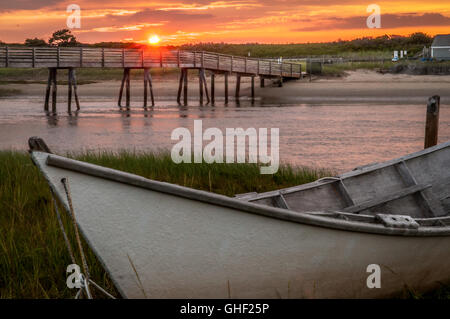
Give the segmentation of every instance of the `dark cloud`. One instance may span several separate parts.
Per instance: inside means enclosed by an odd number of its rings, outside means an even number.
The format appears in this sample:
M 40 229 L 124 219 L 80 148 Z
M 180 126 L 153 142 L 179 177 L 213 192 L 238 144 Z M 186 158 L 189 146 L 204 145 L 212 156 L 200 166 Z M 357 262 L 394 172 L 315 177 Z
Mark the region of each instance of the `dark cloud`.
M 183 21 L 201 19 L 209 19 L 215 17 L 211 14 L 197 13 L 190 13 L 183 10 L 164 11 L 158 10 L 144 9 L 146 10 L 141 11 L 129 16 L 130 19 L 146 20 L 149 19 L 173 20 Z
M 0 5 L 0 13 L 1 11 L 24 10 L 34 10 L 53 5 L 68 2 L 64 0 L 15 0 L 9 1 L 5 0 L 1 0 Z
M 109 14 L 105 16 L 94 19 L 86 19 L 83 28 L 88 29 L 101 28 L 105 27 L 106 28 L 110 27 L 117 28 L 142 24 L 155 24 L 159 23 L 163 24 L 165 32 L 174 32 L 181 30 L 190 32 L 199 27 L 203 29 L 212 22 L 216 17 L 208 13 L 188 12 L 184 10 L 166 11 L 150 9 L 145 9 L 135 13 L 123 15 L 117 15 Z M 142 28 L 142 33 L 149 29 L 154 29 L 155 26 L 150 26 Z M 130 36 L 137 32 L 131 32 Z M 124 30 L 120 32 L 130 32 L 128 31 Z
M 422 26 L 450 26 L 450 18 L 439 13 L 426 13 L 422 14 L 412 13 L 406 13 L 404 14 L 381 14 L 381 28 L 419 27 Z M 335 29 L 356 29 L 367 28 L 366 21 L 368 16 L 357 16 L 346 18 L 341 18 L 337 17 L 331 18 L 313 20 L 309 19 L 308 23 L 313 23 L 316 25 L 292 29 L 292 31 L 317 31 Z
M 153 21 L 151 22 L 166 21 L 174 21 L 178 22 L 187 21 L 194 21 L 200 19 L 210 19 L 214 17 L 214 16 L 210 14 L 196 13 L 190 13 L 183 10 L 173 10 L 167 11 L 148 9 L 143 10 L 133 14 L 121 16 L 110 15 L 106 17 L 118 22 L 139 23 Z

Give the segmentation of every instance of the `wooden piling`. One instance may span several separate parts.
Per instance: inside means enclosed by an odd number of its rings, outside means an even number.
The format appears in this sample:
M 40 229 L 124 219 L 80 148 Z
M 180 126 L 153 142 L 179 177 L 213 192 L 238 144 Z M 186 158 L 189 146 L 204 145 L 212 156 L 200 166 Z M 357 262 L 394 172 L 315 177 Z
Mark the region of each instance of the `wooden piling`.
M 281 87 L 283 86 L 283 77 L 281 76 L 280 75 L 279 80 L 278 86 Z
M 240 93 L 240 87 L 241 79 L 241 75 L 237 74 L 236 77 L 236 85 L 235 96 L 238 100 L 239 99 Z
M 263 88 L 265 87 L 265 84 L 264 77 L 260 77 L 260 87 Z
M 121 85 L 119 93 L 118 104 L 119 107 L 121 107 L 121 103 L 123 94 L 123 91 L 126 79 L 126 69 L 124 69 Z
M 184 88 L 183 97 L 184 101 L 183 101 L 185 106 L 187 105 L 188 101 L 188 69 L 185 69 L 184 82 L 183 90 Z
M 9 48 L 7 45 L 5 48 L 5 67 L 8 68 L 9 66 Z
M 57 92 L 57 69 L 55 68 L 53 68 L 52 87 L 52 113 L 56 113 Z
M 181 96 L 183 84 L 185 69 L 181 69 L 179 81 L 179 84 L 177 96 L 177 103 L 180 104 L 181 104 Z M 179 54 L 179 51 L 178 52 Z
M 203 84 L 202 69 L 199 69 L 199 75 L 198 73 L 199 79 L 199 92 L 200 104 L 203 104 L 203 89 L 204 85 Z
M 80 105 L 77 90 L 77 84 L 76 73 L 76 69 L 72 69 L 72 78 L 71 83 L 72 83 L 75 100 L 77 108 L 77 110 L 80 110 Z
M 50 91 L 52 82 L 53 70 L 54 69 L 50 68 L 48 70 L 48 80 L 47 85 L 45 98 L 44 109 L 46 111 L 48 111 L 49 107 L 49 103 Z
M 70 114 L 71 110 L 72 94 L 72 75 L 73 69 L 71 68 L 69 68 L 68 73 L 68 111 Z
M 147 79 L 149 86 L 150 93 L 152 106 L 154 106 L 155 105 L 153 89 L 152 80 L 151 74 L 149 69 L 148 68 L 147 75 Z
M 215 74 L 213 73 L 211 73 L 211 103 L 214 104 L 215 104 Z
M 312 80 L 312 63 L 310 58 L 309 61 L 309 72 L 307 68 L 307 71 L 309 75 L 309 82 L 313 81 Z M 307 62 L 308 64 L 308 59 Z
M 425 137 L 424 144 L 424 148 L 427 148 L 436 145 L 438 141 L 438 132 L 439 120 L 440 100 L 440 96 L 434 95 L 428 99 L 426 116 Z
M 147 108 L 147 91 L 148 81 L 147 76 L 148 70 L 146 67 L 144 70 L 144 108 Z
M 126 68 L 127 77 L 126 78 L 126 107 L 129 108 L 130 106 L 130 69 L 128 68 Z
M 32 48 L 32 68 L 35 68 L 36 48 Z
M 225 104 L 228 104 L 228 73 L 225 73 L 224 77 L 225 93 L 224 91 L 225 99 Z
M 251 76 L 251 97 L 252 101 L 254 101 L 255 95 L 255 85 L 254 76 Z
M 201 72 L 202 80 L 204 87 L 207 100 L 207 103 L 210 103 L 210 97 L 208 88 L 207 83 L 206 77 L 205 73 L 206 75 L 205 69 L 202 69 Z

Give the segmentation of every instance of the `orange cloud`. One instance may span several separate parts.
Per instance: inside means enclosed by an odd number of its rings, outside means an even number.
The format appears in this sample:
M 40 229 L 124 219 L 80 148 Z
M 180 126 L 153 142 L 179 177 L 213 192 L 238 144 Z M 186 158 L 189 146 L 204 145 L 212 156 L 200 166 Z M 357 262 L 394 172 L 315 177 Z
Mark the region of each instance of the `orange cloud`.
M 425 2 L 417 0 L 377 1 L 381 8 L 381 29 L 368 29 L 365 25 L 367 4 L 362 4 L 360 0 L 266 0 L 197 0 L 193 2 L 185 0 L 159 0 L 154 1 L 138 0 L 110 0 L 106 3 L 98 0 L 76 0 L 81 8 L 82 28 L 73 30 L 81 42 L 120 41 L 126 39 L 137 41 L 146 41 L 149 34 L 159 34 L 164 44 L 175 44 L 204 41 L 241 43 L 246 42 L 280 43 L 293 42 L 318 42 L 386 34 L 407 34 L 418 31 L 434 34 L 439 33 L 450 33 L 450 3 L 446 0 L 430 0 Z M 22 42 L 27 38 L 33 37 L 48 38 L 54 30 L 65 28 L 67 14 L 66 9 L 67 1 L 54 0 L 16 0 L 0 4 L 0 40 L 8 42 Z
M 258 7 L 263 6 L 255 1 L 218 1 L 203 5 L 197 4 L 184 4 L 182 3 L 178 4 L 174 4 L 171 6 L 157 9 L 163 11 L 180 10 L 206 10 L 210 9 L 229 8 L 234 8 L 241 9 L 239 8 Z

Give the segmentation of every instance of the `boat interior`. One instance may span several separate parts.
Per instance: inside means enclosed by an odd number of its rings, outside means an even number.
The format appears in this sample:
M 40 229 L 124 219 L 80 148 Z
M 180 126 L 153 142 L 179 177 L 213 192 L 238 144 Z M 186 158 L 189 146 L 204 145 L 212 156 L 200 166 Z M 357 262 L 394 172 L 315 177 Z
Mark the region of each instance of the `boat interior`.
M 450 225 L 450 141 L 432 148 L 384 163 L 378 163 L 356 168 L 352 171 L 335 177 L 326 177 L 311 183 L 264 193 L 248 193 L 235 196 L 246 201 L 303 213 L 317 214 L 349 220 L 368 222 L 382 222 L 390 225 L 414 223 L 425 226 L 445 226 Z

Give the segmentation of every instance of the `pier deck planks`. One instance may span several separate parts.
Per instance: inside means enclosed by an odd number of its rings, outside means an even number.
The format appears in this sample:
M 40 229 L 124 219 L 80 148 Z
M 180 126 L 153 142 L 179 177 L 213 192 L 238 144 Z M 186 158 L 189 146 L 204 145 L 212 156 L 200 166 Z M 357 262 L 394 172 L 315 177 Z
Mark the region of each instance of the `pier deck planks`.
M 175 68 L 200 68 L 216 72 L 238 73 L 251 76 L 274 77 L 300 78 L 302 73 L 301 64 L 268 60 L 235 56 L 209 52 L 173 50 L 158 50 L 107 48 L 63 47 L 0 47 L 0 67 L 17 68 L 76 68 L 80 67 L 87 68 L 158 68 L 162 67 Z

